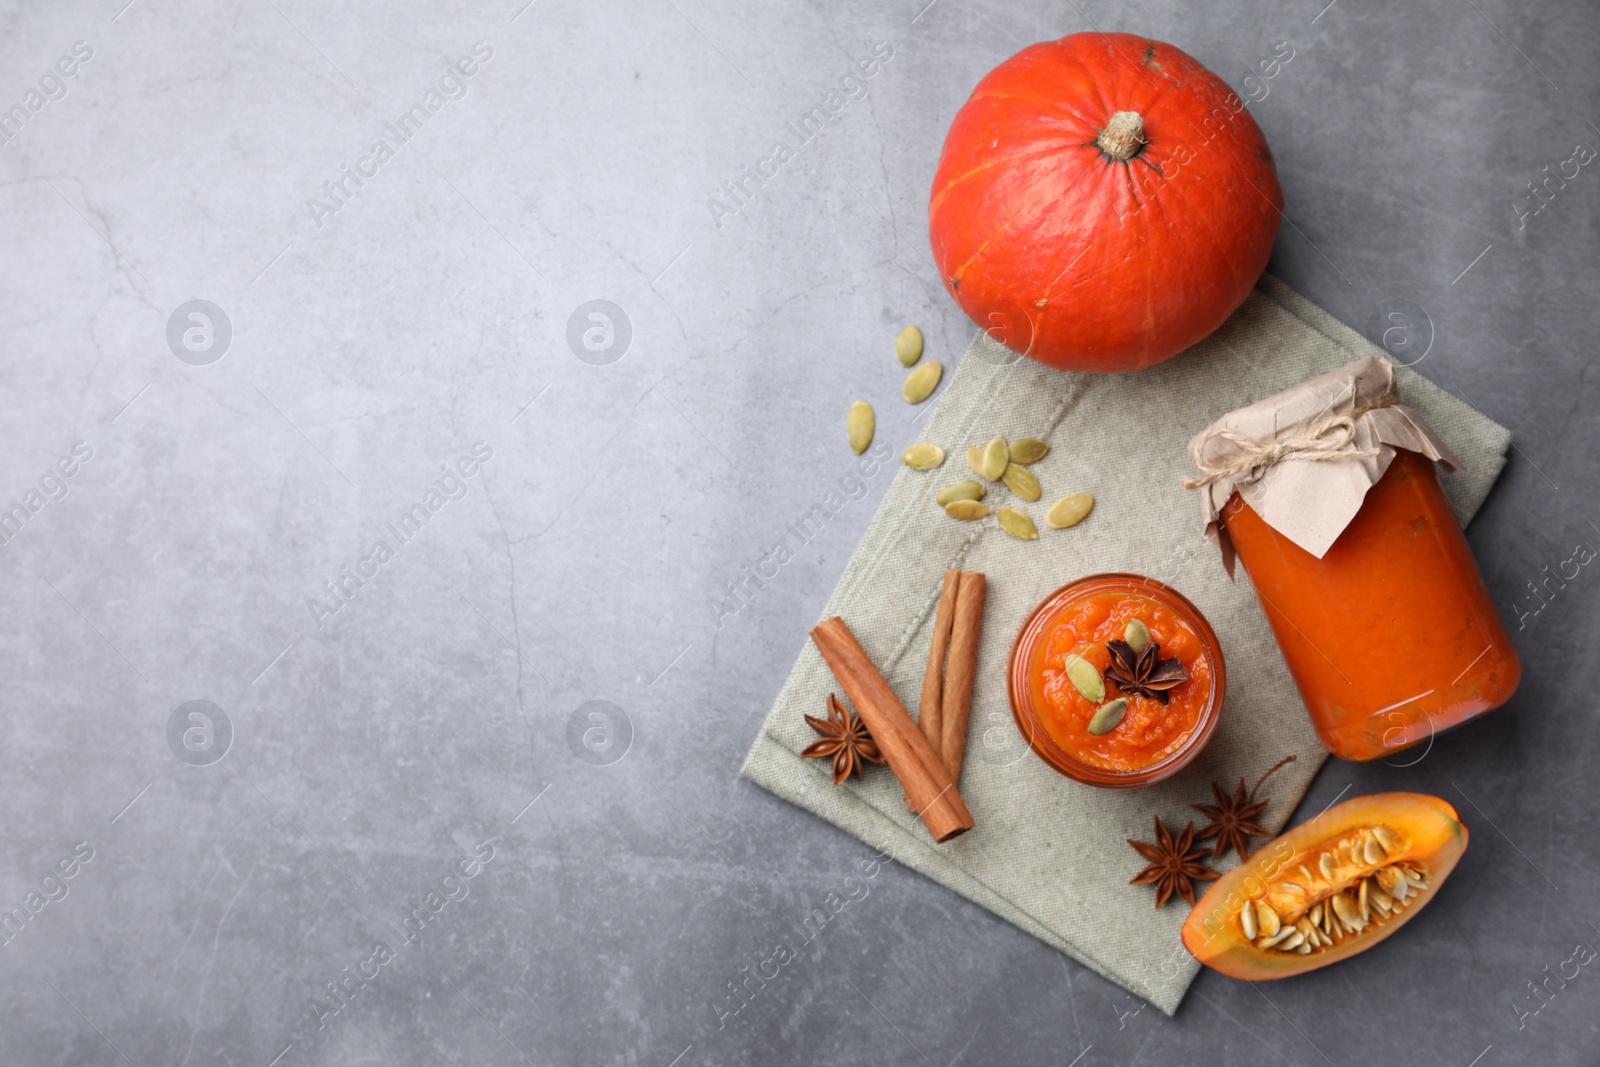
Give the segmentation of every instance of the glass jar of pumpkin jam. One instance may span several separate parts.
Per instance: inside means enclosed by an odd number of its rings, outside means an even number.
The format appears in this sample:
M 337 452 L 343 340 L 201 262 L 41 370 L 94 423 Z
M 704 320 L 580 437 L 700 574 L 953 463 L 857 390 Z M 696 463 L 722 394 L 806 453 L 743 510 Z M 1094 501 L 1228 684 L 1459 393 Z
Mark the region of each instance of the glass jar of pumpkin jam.
M 1320 560 L 1275 531 L 1235 492 L 1222 510 L 1222 523 L 1250 579 L 1324 746 L 1340 758 L 1365 761 L 1389 755 L 1507 702 L 1520 681 L 1520 658 L 1484 584 L 1469 545 L 1439 483 L 1432 460 L 1402 448 L 1378 482 L 1369 489 L 1357 514 Z
M 1213 733 L 1223 704 L 1226 680 L 1220 645 L 1206 620 L 1188 600 L 1164 584 L 1133 574 L 1101 574 L 1081 579 L 1053 592 L 1026 620 L 1013 644 L 1008 673 L 1008 690 L 1017 726 L 1036 753 L 1053 768 L 1077 780 L 1108 788 L 1131 788 L 1150 784 L 1176 773 L 1196 756 Z M 1189 677 L 1166 691 L 1167 700 L 1122 690 L 1106 672 L 1111 663 L 1107 642 L 1123 639 L 1130 621 L 1144 622 L 1162 660 L 1177 658 Z M 1092 701 L 1080 693 L 1066 673 L 1066 661 L 1076 654 L 1092 664 L 1104 680 L 1103 700 Z M 1099 736 L 1089 733 L 1089 724 L 1105 702 L 1126 697 L 1127 709 L 1120 724 Z

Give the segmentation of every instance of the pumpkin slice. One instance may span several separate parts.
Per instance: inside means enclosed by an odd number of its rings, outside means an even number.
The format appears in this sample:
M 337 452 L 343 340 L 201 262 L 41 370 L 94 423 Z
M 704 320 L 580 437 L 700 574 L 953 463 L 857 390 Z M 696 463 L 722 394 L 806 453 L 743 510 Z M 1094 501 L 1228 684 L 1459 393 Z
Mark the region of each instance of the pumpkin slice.
M 1185 947 L 1199 962 L 1229 976 L 1250 981 L 1270 980 L 1308 972 L 1364 952 L 1395 932 L 1431 899 L 1466 849 L 1469 835 L 1453 806 L 1438 797 L 1394 791 L 1346 801 L 1273 840 L 1216 882 L 1193 909 L 1181 930 Z

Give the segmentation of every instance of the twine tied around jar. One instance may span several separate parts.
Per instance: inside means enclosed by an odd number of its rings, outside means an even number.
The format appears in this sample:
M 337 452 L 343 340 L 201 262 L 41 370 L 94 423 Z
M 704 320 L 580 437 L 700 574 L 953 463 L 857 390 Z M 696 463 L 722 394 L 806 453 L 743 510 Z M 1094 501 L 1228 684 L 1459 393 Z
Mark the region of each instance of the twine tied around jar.
M 1215 425 L 1203 432 L 1192 448 L 1201 477 L 1184 480 L 1185 489 L 1198 489 L 1223 479 L 1249 473 L 1252 481 L 1257 472 L 1287 459 L 1314 461 L 1374 457 L 1380 455 L 1380 449 L 1353 449 L 1356 419 L 1378 405 L 1360 408 L 1350 414 L 1330 413 L 1317 420 L 1300 433 L 1280 440 L 1262 440 Z M 1237 451 L 1218 463 L 1199 458 L 1212 440 L 1223 440 L 1235 446 Z
M 1277 532 L 1319 560 L 1358 513 L 1368 490 L 1385 475 L 1395 450 L 1408 450 L 1443 463 L 1449 470 L 1461 470 L 1461 463 L 1416 411 L 1401 402 L 1394 366 L 1379 356 L 1370 355 L 1227 414 L 1190 439 L 1188 449 L 1198 476 L 1184 480 L 1185 487 L 1199 491 L 1206 536 L 1219 547 L 1225 567 L 1232 576 L 1234 557 L 1224 520 L 1234 493 Z

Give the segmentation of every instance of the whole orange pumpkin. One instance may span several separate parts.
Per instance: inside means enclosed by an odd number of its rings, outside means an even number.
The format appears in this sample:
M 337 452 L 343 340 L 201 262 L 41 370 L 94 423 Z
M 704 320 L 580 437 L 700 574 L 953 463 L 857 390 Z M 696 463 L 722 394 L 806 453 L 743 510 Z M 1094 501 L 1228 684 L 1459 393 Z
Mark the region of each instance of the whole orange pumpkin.
M 1282 200 L 1271 151 L 1241 99 L 1192 57 L 1170 45 L 1127 34 L 1080 33 L 1026 48 L 986 75 L 960 110 L 947 136 L 932 187 L 928 224 L 934 257 L 947 289 L 969 316 L 1011 348 L 1059 369 L 1130 371 L 1165 360 L 1206 337 L 1242 303 L 1265 268 L 1279 224 Z

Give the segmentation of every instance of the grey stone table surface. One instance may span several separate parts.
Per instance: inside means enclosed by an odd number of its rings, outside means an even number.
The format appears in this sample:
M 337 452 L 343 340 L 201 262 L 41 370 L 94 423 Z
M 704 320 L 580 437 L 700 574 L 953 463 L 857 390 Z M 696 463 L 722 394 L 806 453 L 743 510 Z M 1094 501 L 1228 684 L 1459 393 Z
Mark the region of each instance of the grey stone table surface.
M 1597 319 L 1596 8 L 1579 0 L 1374 3 L 981 2 L 742 4 L 719 0 L 421 2 L 12 0 L 0 34 L 0 326 L 4 725 L 0 738 L 0 1064 L 657 1064 L 1594 1064 L 1600 1061 L 1600 980 L 1574 947 L 1600 944 L 1596 799 L 1600 381 L 1592 372 Z M 1271 270 L 1515 432 L 1517 450 L 1470 536 L 1529 668 L 1516 701 L 1399 766 L 1328 764 L 1299 817 L 1343 796 L 1399 787 L 1443 795 L 1463 811 L 1474 841 L 1450 887 L 1400 939 L 1345 965 L 1260 989 L 1205 972 L 1171 1020 L 1024 934 L 894 864 L 732 1018 L 717 1007 L 870 852 L 856 841 L 736 778 L 739 760 L 889 479 L 858 479 L 839 438 L 850 399 L 895 396 L 894 332 L 915 321 L 947 362 L 972 336 L 929 264 L 924 214 L 944 128 L 983 72 L 1033 40 L 1118 28 L 1183 46 L 1248 98 L 1277 155 L 1288 209 Z M 774 574 L 764 559 L 795 519 L 836 492 L 832 519 Z M 844 98 L 823 131 L 802 139 L 790 125 L 833 89 Z M 886 401 L 881 435 L 897 448 L 915 434 L 908 411 Z

